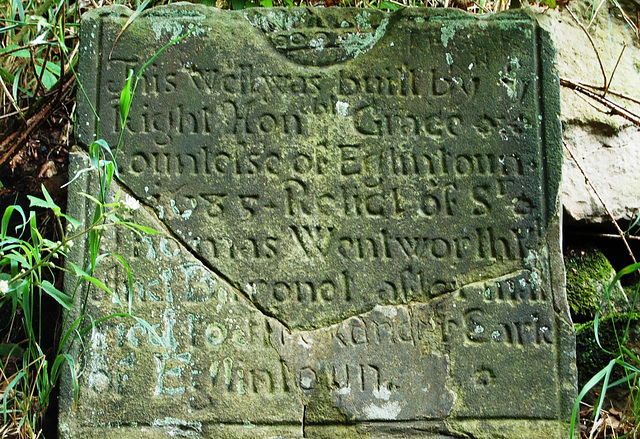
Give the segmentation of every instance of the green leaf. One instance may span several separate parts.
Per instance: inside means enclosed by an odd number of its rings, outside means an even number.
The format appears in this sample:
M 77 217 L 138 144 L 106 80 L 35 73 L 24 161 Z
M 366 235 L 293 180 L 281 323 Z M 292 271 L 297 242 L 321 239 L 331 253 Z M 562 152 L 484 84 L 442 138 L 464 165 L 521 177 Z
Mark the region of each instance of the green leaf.
M 16 344 L 11 343 L 9 344 L 0 344 L 0 357 L 4 358 L 13 357 L 22 357 L 23 350 L 20 346 Z
M 42 184 L 41 187 L 42 191 L 46 201 L 52 205 L 56 207 L 52 209 L 55 210 L 53 211 L 58 210 L 59 212 L 60 208 L 55 202 L 48 192 L 44 184 Z
M 71 262 L 69 262 L 78 277 L 87 281 L 91 283 L 95 286 L 101 289 L 114 298 L 117 304 L 123 307 L 123 305 L 119 297 L 114 293 L 102 282 L 89 274 L 76 265 Z
M 98 169 L 99 167 L 99 159 L 100 147 L 99 142 L 95 141 L 90 144 L 89 149 L 89 154 L 93 167 L 93 169 Z
M 30 59 L 31 57 L 31 55 L 28 49 L 22 49 L 11 53 L 11 56 Z
M 73 384 L 74 396 L 74 409 L 77 405 L 78 398 L 79 392 L 79 384 L 76 367 L 76 362 L 74 358 L 69 354 L 64 353 L 57 356 L 52 367 L 52 376 L 54 377 L 53 381 L 57 382 L 60 375 L 60 367 L 65 363 L 69 365 L 71 379 Z
M 9 205 L 6 209 L 3 215 L 2 220 L 0 227 L 0 238 L 4 239 L 6 237 L 8 229 L 8 225 L 11 217 L 14 211 L 16 211 L 21 215 L 22 219 L 22 225 L 26 224 L 27 220 L 25 216 L 24 212 L 21 206 L 17 205 Z
M 64 307 L 65 309 L 70 310 L 73 305 L 73 301 L 72 297 L 55 288 L 55 286 L 48 281 L 46 280 L 41 282 L 40 287 L 48 294 Z
M 379 9 L 386 9 L 394 11 L 398 11 L 404 7 L 388 1 L 381 1 L 379 5 Z
M 84 197 L 94 202 L 95 204 L 100 205 L 101 205 L 100 201 L 95 197 L 89 194 L 83 193 L 85 192 L 80 192 L 79 194 Z
M 131 15 L 118 34 L 115 39 L 108 58 L 110 59 L 116 44 L 120 37 L 126 29 L 144 10 L 147 6 L 151 0 L 145 0 L 141 5 L 140 3 L 135 12 Z
M 7 423 L 7 415 L 12 411 L 7 408 L 9 395 L 13 394 L 15 392 L 12 392 L 13 388 L 23 379 L 27 380 L 28 376 L 24 370 L 23 370 L 16 374 L 15 378 L 9 383 L 9 385 L 3 388 L 4 395 L 2 399 L 2 404 L 0 407 L 0 409 L 4 415 L 4 420 L 5 426 Z M 21 394 L 18 390 L 16 393 Z
M 35 68 L 37 76 L 42 78 L 42 82 L 46 89 L 49 90 L 54 87 L 58 80 L 59 74 L 57 75 L 51 71 L 53 70 L 48 68 L 49 63 L 47 63 L 47 67 L 45 67 L 43 73 L 43 68 L 42 64 L 36 61 Z M 59 66 L 57 69 L 59 73 Z
M 34 196 L 29 195 L 27 196 L 30 201 L 30 207 L 40 207 L 55 210 L 59 210 L 60 208 L 54 203 L 48 202 L 50 201 L 43 200 Z
M 156 230 L 152 228 L 140 225 L 136 223 L 126 221 L 122 221 L 120 220 L 116 222 L 123 225 L 131 230 L 135 232 L 137 230 L 141 231 L 144 233 L 152 235 L 160 233 Z
M 27 270 L 32 268 L 31 264 L 21 255 L 16 253 L 15 253 L 10 254 L 5 256 L 7 259 L 15 261 L 19 263 L 21 267 Z
M 20 21 L 25 22 L 26 20 L 25 12 L 24 7 L 22 0 L 14 0 L 14 2 L 12 2 L 12 17 L 15 17 L 17 11 L 18 18 L 19 16 Z
M 610 363 L 592 377 L 583 388 L 579 394 L 574 404 L 570 425 L 570 433 L 569 437 L 574 438 L 575 426 L 576 422 L 578 419 L 578 414 L 580 403 L 586 394 L 598 383 L 604 379 L 607 383 L 612 369 L 616 362 L 616 359 L 612 359 Z
M 80 228 L 81 226 L 81 222 L 78 220 L 70 216 L 65 214 L 61 214 L 62 217 L 66 219 L 69 224 L 76 230 Z
M 113 172 L 115 176 L 119 178 L 118 170 L 117 168 L 116 157 L 114 153 L 107 142 L 103 139 L 99 139 L 98 141 L 101 147 L 111 156 L 111 160 L 109 161 L 105 161 L 105 166 L 108 170 L 109 165 L 113 167 Z
M 273 3 L 272 0 L 260 0 L 260 5 L 264 7 L 273 7 Z
M 46 70 L 50 71 L 53 74 L 57 77 L 59 77 L 61 73 L 61 69 L 59 65 L 58 65 L 54 62 L 50 60 L 48 60 L 46 64 Z
M 0 67 L 0 77 L 2 77 L 3 78 L 5 82 L 12 83 L 13 83 L 14 79 L 14 75 L 13 75 L 9 72 L 3 68 Z
M 112 254 L 107 254 L 103 255 L 98 259 L 102 259 L 104 257 L 113 257 L 117 259 L 121 264 L 124 268 L 127 274 L 128 286 L 129 295 L 128 300 L 128 312 L 131 313 L 132 311 L 132 302 L 133 294 L 132 290 L 133 286 L 133 277 L 131 273 L 130 267 L 126 260 L 120 255 L 111 253 Z
M 137 80 L 139 80 L 144 72 L 155 60 L 155 59 L 169 47 L 175 44 L 189 36 L 193 32 L 198 28 L 195 26 L 183 35 L 175 38 L 161 48 L 156 52 L 154 54 L 142 67 L 136 75 L 136 82 L 134 85 L 134 93 L 135 91 L 135 84 L 137 84 Z
M 125 125 L 131 105 L 132 99 L 132 88 L 133 70 L 129 70 L 129 74 L 124 87 L 121 92 L 119 105 L 120 109 L 120 115 L 121 129 L 124 129 Z

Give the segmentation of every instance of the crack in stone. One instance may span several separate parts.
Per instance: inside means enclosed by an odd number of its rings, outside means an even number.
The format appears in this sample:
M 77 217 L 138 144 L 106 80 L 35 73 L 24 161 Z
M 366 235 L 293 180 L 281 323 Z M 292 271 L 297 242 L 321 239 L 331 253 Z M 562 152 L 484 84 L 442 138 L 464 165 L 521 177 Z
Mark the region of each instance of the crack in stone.
M 247 293 L 235 286 L 233 280 L 215 267 L 208 260 L 197 253 L 184 239 L 174 232 L 172 228 L 159 218 L 154 207 L 147 200 L 141 199 L 141 203 L 146 207 L 145 212 L 152 217 L 154 221 L 161 225 L 166 236 L 174 240 L 183 249 L 190 255 L 200 263 L 208 270 L 216 276 L 229 288 L 240 297 L 246 301 L 250 307 L 260 312 L 263 316 L 271 318 L 277 321 L 289 330 L 289 325 L 279 319 L 274 315 L 263 309 L 259 305 L 252 301 Z M 118 185 L 125 189 L 134 197 L 138 198 L 135 192 L 131 190 L 127 184 L 118 179 Z

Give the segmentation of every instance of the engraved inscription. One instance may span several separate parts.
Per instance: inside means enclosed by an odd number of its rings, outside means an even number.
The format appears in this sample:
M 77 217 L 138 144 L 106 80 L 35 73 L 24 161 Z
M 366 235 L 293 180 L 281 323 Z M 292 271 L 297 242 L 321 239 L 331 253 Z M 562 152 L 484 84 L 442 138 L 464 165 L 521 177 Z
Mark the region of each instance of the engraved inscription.
M 114 426 L 168 436 L 236 437 L 427 434 L 476 437 L 499 428 L 507 435 L 524 421 L 546 438 L 560 435 L 556 425 L 571 392 L 562 358 L 571 354 L 571 331 L 558 283 L 563 275 L 550 263 L 558 257 L 556 202 L 559 168 L 552 142 L 559 137 L 547 50 L 535 21 L 517 14 L 477 18 L 410 7 L 389 15 L 377 10 L 318 8 L 255 9 L 222 13 L 184 4 L 141 14 L 122 32 L 128 16 L 122 7 L 103 12 L 83 27 L 113 49 L 110 58 L 99 58 L 88 47 L 82 51 L 94 63 L 81 71 L 100 121 L 79 121 L 82 142 L 98 134 L 113 146 L 123 132 L 117 159 L 119 184 L 144 205 L 130 214 L 133 221 L 161 232 L 150 236 L 104 229 L 105 253 L 117 253 L 130 263 L 134 281 L 115 258 L 102 258 L 95 271 L 114 294 L 90 288 L 85 309 L 98 317 L 82 348 L 87 350 L 77 411 L 63 419 L 106 437 Z M 120 126 L 121 85 L 164 45 L 189 29 L 193 32 L 176 44 L 167 46 L 139 75 L 129 119 Z M 100 317 L 122 313 L 119 302 L 129 305 L 138 319 Z M 78 115 L 93 114 L 84 97 L 79 98 Z

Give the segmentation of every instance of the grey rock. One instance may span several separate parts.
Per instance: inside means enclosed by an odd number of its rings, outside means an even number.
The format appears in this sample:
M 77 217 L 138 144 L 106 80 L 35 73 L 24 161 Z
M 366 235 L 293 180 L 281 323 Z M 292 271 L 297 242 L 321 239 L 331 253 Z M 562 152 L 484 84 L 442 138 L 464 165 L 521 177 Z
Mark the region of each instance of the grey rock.
M 580 170 L 573 157 L 566 150 L 563 171 L 562 196 L 565 210 L 571 219 L 587 223 L 610 222 L 610 217 L 591 187 L 585 183 L 585 173 L 616 220 L 630 221 L 640 215 L 640 145 L 640 130 L 637 125 L 618 115 L 610 114 L 609 109 L 566 87 L 561 88 L 562 119 L 566 144 L 584 172 Z M 636 43 L 637 37 L 623 18 L 620 10 L 612 3 L 603 3 L 593 22 L 588 29 L 605 71 L 610 92 L 606 97 L 615 103 L 626 108 L 631 112 L 640 115 L 640 104 L 617 96 L 616 92 L 637 99 L 640 95 L 639 66 L 640 53 Z M 545 28 L 550 31 L 558 48 L 558 71 L 560 76 L 575 82 L 580 82 L 603 87 L 605 82 L 597 56 L 587 36 L 566 10 L 547 10 L 538 16 Z M 592 2 L 574 1 L 569 6 L 586 28 L 589 24 L 592 11 Z M 635 17 L 635 6 L 624 9 L 631 17 Z M 610 81 L 615 66 L 615 73 Z

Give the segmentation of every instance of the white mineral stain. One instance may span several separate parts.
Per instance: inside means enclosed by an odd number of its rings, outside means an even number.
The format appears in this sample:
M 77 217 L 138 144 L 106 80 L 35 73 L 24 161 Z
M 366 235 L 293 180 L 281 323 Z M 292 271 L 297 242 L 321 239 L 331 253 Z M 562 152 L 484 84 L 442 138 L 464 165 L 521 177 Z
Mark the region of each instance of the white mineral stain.
M 384 306 L 376 305 L 375 310 L 383 314 L 385 317 L 390 318 L 397 316 L 397 311 L 396 307 L 392 306 Z
M 90 372 L 88 380 L 89 387 L 97 393 L 101 393 L 108 389 L 110 382 L 109 377 L 102 371 Z
M 310 388 L 312 384 L 312 380 L 311 377 L 305 376 L 301 378 L 301 386 L 306 389 Z
M 351 394 L 351 385 L 349 384 L 348 386 L 340 388 L 337 392 L 340 395 L 347 395 Z
M 173 211 L 176 215 L 180 215 L 180 212 L 176 205 L 176 204 L 175 200 L 171 199 L 170 200 L 170 205 Z
M 154 20 L 152 24 L 152 29 L 156 36 L 156 39 L 161 39 L 164 32 L 168 33 L 170 35 L 170 39 L 175 39 L 180 36 L 183 30 L 182 25 L 177 22 L 173 21 L 168 21 Z
M 447 64 L 451 66 L 453 63 L 453 59 L 451 54 L 449 53 L 445 53 Z
M 308 342 L 305 340 L 304 340 L 302 336 L 299 336 L 298 339 L 298 344 L 304 348 L 306 349 L 310 349 L 311 348 L 313 344 L 313 340 L 311 340 Z
M 400 403 L 396 401 L 392 402 L 388 402 L 380 406 L 372 404 L 364 408 L 365 417 L 368 419 L 385 420 L 395 420 L 401 411 Z
M 337 102 L 336 103 L 336 109 L 339 115 L 346 116 L 348 115 L 348 111 L 349 103 L 340 101 L 339 101 Z
M 382 399 L 383 400 L 388 401 L 391 395 L 391 392 L 388 387 L 382 386 L 378 389 L 374 389 L 373 392 L 373 396 L 378 399 Z

